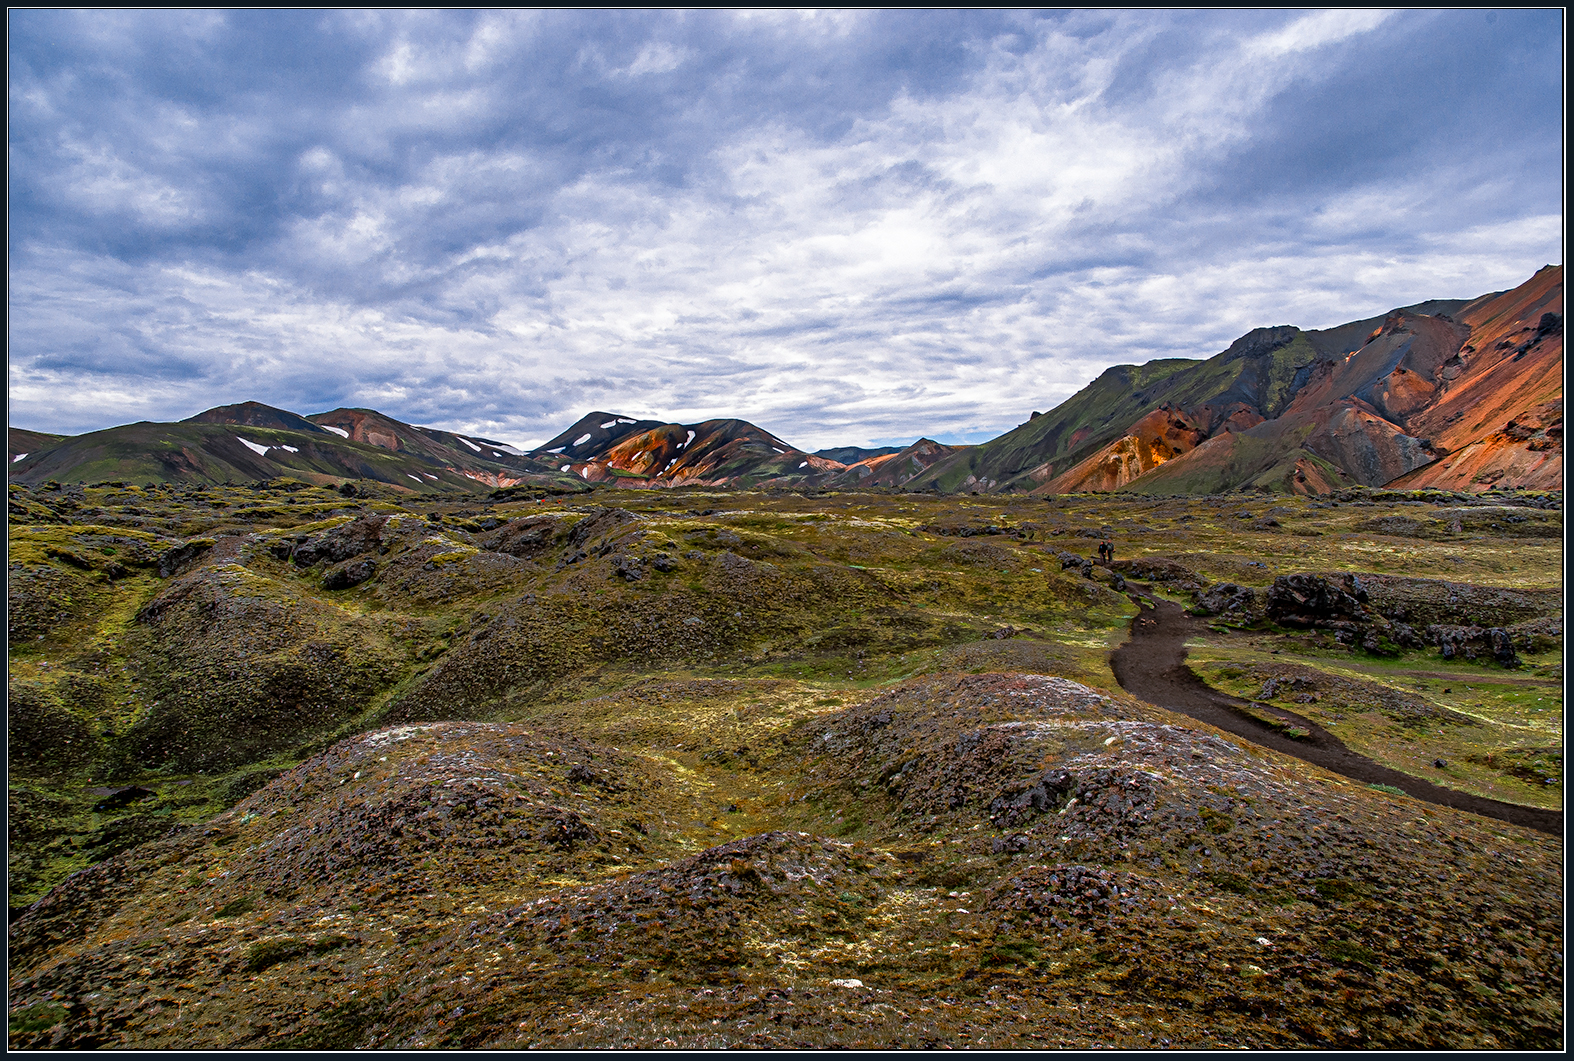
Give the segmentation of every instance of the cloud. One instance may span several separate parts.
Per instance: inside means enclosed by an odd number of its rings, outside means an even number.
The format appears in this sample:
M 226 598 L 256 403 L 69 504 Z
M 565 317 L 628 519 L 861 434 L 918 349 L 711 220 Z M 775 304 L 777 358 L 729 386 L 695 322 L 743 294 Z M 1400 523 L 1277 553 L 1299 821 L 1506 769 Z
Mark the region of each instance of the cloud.
M 1259 324 L 1331 325 L 1430 297 L 1467 297 L 1514 284 L 1561 254 L 1561 14 L 1551 12 L 1326 12 L 1072 12 L 908 12 L 832 13 L 448 12 L 15 13 L 11 18 L 11 394 L 13 423 L 76 432 L 131 418 L 175 418 L 248 397 L 308 413 L 344 404 L 523 444 L 549 437 L 591 407 L 685 421 L 740 415 L 807 447 L 928 436 L 978 441 L 1066 398 L 1112 363 L 1210 355 Z
M 1270 58 L 1316 49 L 1373 31 L 1390 19 L 1394 12 L 1375 10 L 1331 10 L 1304 16 L 1283 27 L 1256 37 L 1246 43 L 1245 52 Z

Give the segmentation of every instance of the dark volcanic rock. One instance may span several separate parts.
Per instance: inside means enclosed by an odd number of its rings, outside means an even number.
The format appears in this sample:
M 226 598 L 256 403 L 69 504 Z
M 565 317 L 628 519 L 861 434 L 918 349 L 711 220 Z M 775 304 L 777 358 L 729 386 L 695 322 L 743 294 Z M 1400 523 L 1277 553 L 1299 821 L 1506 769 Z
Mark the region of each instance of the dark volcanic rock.
M 160 554 L 157 561 L 158 573 L 160 578 L 169 578 L 187 569 L 211 550 L 215 543 L 212 539 L 196 539 L 177 546 L 171 547 Z
M 346 561 L 331 568 L 325 573 L 322 584 L 325 589 L 334 590 L 349 588 L 368 581 L 377 571 L 377 561 L 369 557 Z
M 994 800 L 989 807 L 991 821 L 1008 828 L 1013 827 L 1033 813 L 1046 813 L 1060 810 L 1076 791 L 1078 782 L 1074 776 L 1064 770 L 1052 770 L 1025 789 L 1010 795 L 1003 795 Z
M 564 516 L 557 514 L 545 514 L 513 520 L 479 541 L 483 548 L 525 559 L 533 558 L 551 549 L 556 543 L 566 521 Z
M 1365 605 L 1367 591 L 1356 576 L 1346 575 L 1337 580 L 1317 575 L 1290 575 L 1277 578 L 1266 594 L 1266 613 L 1268 618 L 1283 625 L 1313 628 L 1327 625 L 1332 622 L 1359 622 L 1371 617 Z
M 1222 583 L 1203 591 L 1194 591 L 1195 606 L 1191 609 L 1193 615 L 1204 616 L 1219 616 L 1245 622 L 1253 621 L 1261 615 L 1262 602 L 1256 589 L 1231 583 Z
M 381 544 L 382 531 L 388 518 L 379 516 L 363 516 L 321 534 L 310 537 L 296 545 L 291 552 L 291 559 L 299 566 L 308 567 L 324 561 L 338 563 L 378 549 Z
M 574 525 L 568 536 L 569 548 L 578 548 L 583 546 L 594 538 L 604 536 L 626 524 L 639 521 L 639 517 L 625 509 L 619 508 L 603 508 L 593 512 Z
M 133 785 L 118 790 L 109 794 L 97 802 L 93 808 L 96 812 L 100 812 L 122 808 L 132 803 L 155 797 L 157 793 L 152 790 L 139 786 Z
M 617 554 L 612 559 L 612 573 L 626 581 L 632 582 L 642 580 L 645 576 L 642 560 L 637 556 L 632 556 L 625 554 Z
M 1472 661 L 1489 658 L 1501 666 L 1512 668 L 1520 665 L 1513 638 L 1508 630 L 1498 627 L 1488 628 L 1435 624 L 1427 628 L 1427 639 L 1439 646 L 1443 659 L 1452 660 L 1460 657 Z
M 1206 579 L 1176 561 L 1160 558 L 1143 557 L 1126 560 L 1116 560 L 1109 566 L 1114 570 L 1123 574 L 1126 578 L 1167 584 L 1179 589 L 1195 592 L 1206 589 L 1208 584 Z

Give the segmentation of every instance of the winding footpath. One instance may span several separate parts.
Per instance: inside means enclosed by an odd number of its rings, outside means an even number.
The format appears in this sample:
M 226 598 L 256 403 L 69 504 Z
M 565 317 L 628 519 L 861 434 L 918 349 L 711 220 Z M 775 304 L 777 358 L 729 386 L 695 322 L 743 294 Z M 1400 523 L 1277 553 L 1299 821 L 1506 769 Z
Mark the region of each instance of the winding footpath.
M 1110 667 L 1122 688 L 1149 703 L 1183 714 L 1263 746 L 1364 783 L 1391 785 L 1420 800 L 1477 814 L 1552 835 L 1563 835 L 1563 812 L 1502 802 L 1449 789 L 1380 764 L 1352 750 L 1318 724 L 1275 706 L 1275 712 L 1295 719 L 1297 726 L 1310 732 L 1306 738 L 1292 739 L 1246 711 L 1246 702 L 1214 690 L 1185 665 L 1186 639 L 1197 634 L 1197 624 L 1176 603 L 1150 598 L 1145 601 L 1132 597 L 1142 611 L 1132 621 L 1130 639 L 1114 652 Z

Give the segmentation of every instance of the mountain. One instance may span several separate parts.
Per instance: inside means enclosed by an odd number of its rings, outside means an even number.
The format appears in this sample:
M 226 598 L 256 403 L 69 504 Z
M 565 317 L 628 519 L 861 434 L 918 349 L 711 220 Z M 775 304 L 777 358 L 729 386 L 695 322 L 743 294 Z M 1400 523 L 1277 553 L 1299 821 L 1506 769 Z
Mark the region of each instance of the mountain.
M 532 451 L 532 455 L 546 459 L 560 457 L 572 461 L 590 461 L 607 454 L 611 447 L 626 437 L 662 427 L 660 421 L 642 420 L 596 410 L 588 414 L 557 436 Z
M 1402 478 L 1394 485 L 1478 490 L 1482 484 L 1543 489 L 1562 489 L 1563 292 L 1561 267 L 1546 267 L 1528 283 L 1502 295 L 1479 301 L 1460 313 L 1460 320 L 1472 327 L 1468 343 L 1440 371 L 1439 395 L 1411 419 L 1413 432 L 1429 437 L 1441 459 Z
M 305 418 L 315 427 L 349 440 L 440 464 L 477 483 L 497 488 L 524 484 L 533 476 L 557 477 L 547 462 L 542 462 L 505 443 L 476 436 L 467 436 L 437 429 L 406 424 L 373 410 L 355 408 L 330 411 Z
M 68 438 L 12 428 L 8 437 L 15 479 L 244 481 L 292 475 L 312 481 L 367 478 L 414 491 L 524 487 L 579 490 L 594 482 L 657 488 L 691 485 L 721 487 L 898 488 L 948 493 L 1130 491 L 1166 495 L 1251 489 L 1316 494 L 1351 485 L 1483 490 L 1495 487 L 1562 489 L 1563 267 L 1548 265 L 1520 287 L 1467 300 L 1432 300 L 1328 329 L 1304 330 L 1290 325 L 1256 328 L 1207 360 L 1174 358 L 1109 368 L 1065 403 L 980 446 L 950 447 L 924 438 L 903 449 L 844 447 L 807 453 L 748 421 L 720 418 L 686 426 L 595 410 L 529 453 L 493 440 L 406 424 L 371 409 L 348 408 L 304 417 L 253 401 L 213 408 L 176 424 L 139 423 Z
M 851 446 L 809 454 L 756 425 L 739 419 L 718 419 L 690 425 L 661 423 L 597 411 L 588 415 L 531 453 L 531 457 L 552 458 L 559 472 L 576 475 L 585 481 L 635 487 L 712 486 L 783 486 L 848 489 L 901 486 L 959 450 L 924 438 L 905 448 L 888 447 L 872 451 Z M 859 457 L 850 464 L 833 458 L 828 454 Z
M 948 459 L 967 447 L 951 447 L 926 438 L 922 438 L 904 449 L 863 459 L 851 464 L 832 480 L 832 485 L 849 488 L 892 487 L 904 486 L 941 461 Z
M 533 485 L 556 489 L 583 489 L 549 467 L 501 444 L 408 425 L 369 410 L 339 410 L 309 418 L 254 402 L 212 408 L 178 423 L 142 422 L 64 438 L 30 452 L 11 465 L 11 478 L 28 484 L 56 480 L 89 482 L 115 480 L 218 483 L 268 480 L 283 476 L 326 485 L 348 479 L 380 482 L 401 491 L 418 493 L 462 491 L 476 493 L 504 486 Z
M 556 468 L 591 482 L 615 482 L 628 486 L 815 484 L 829 475 L 846 470 L 844 465 L 803 452 L 756 425 L 737 419 L 709 420 L 695 425 L 665 424 L 598 412 L 589 415 L 530 454 L 563 462 Z
M 1481 491 L 1493 485 L 1561 489 L 1562 267 L 1547 266 L 1518 288 L 1469 300 L 1434 300 L 1321 331 L 1285 326 L 1255 329 L 1207 361 L 1171 359 L 1113 367 L 1060 406 L 991 441 L 940 460 L 907 487 L 976 492 L 1023 490 L 1041 494 L 1128 489 L 1153 494 L 1212 493 L 1245 488 L 1316 494 L 1344 485 L 1440 486 Z
M 8 429 L 8 463 L 14 463 L 24 459 L 28 454 L 40 451 L 58 444 L 68 436 L 12 427 Z
M 816 450 L 813 456 L 850 466 L 873 458 L 899 453 L 903 447 L 896 446 L 873 448 L 847 446 Z
M 311 434 L 324 433 L 323 429 L 309 420 L 294 413 L 253 401 L 248 401 L 239 404 L 215 407 L 187 419 L 181 423 L 223 424 L 300 431 Z

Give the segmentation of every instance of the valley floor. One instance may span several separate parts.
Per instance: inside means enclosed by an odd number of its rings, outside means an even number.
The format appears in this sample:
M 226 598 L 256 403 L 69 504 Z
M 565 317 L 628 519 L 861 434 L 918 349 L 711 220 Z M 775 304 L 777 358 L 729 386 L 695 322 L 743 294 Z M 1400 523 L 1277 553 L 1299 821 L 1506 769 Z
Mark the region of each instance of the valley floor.
M 151 488 L 122 483 L 11 491 L 10 1046 L 14 1047 L 1208 1047 L 1561 1048 L 1563 1014 L 1561 819 L 1561 498 L 1354 491 L 1325 498 L 951 497 L 891 493 L 603 492 L 569 501 L 366 498 L 279 480 L 253 487 Z M 1169 627 L 1170 647 L 1251 729 L 1251 740 L 1122 689 L 1117 650 L 1171 601 L 1207 614 Z M 1337 743 L 1400 783 L 1351 777 L 1305 761 Z M 1510 808 L 1488 817 L 1407 794 L 1428 786 Z M 1116 544 L 1114 565 L 1083 563 L 1105 539 Z

